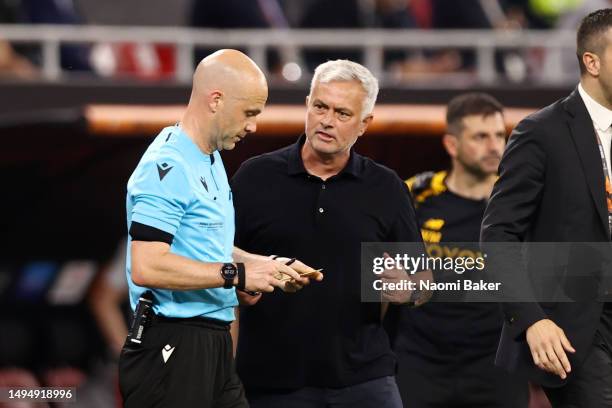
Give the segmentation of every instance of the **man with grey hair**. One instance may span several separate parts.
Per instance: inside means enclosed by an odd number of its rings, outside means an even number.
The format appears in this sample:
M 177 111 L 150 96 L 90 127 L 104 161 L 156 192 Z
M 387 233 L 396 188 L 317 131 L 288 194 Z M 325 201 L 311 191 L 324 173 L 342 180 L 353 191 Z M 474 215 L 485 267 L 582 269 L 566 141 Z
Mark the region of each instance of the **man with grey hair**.
M 378 91 L 377 79 L 364 67 L 347 59 L 325 62 L 316 69 L 306 103 L 305 133 L 293 145 L 252 158 L 243 164 L 232 180 L 236 213 L 236 243 L 249 252 L 282 253 L 324 270 L 326 279 L 295 295 L 290 302 L 274 294 L 239 294 L 242 306 L 257 303 L 256 307 L 243 307 L 240 312 L 237 368 L 252 408 L 343 406 L 350 407 L 400 408 L 402 404 L 394 377 L 396 361 L 381 323 L 382 303 L 361 303 L 360 255 L 362 242 L 415 241 L 422 244 L 409 191 L 400 178 L 391 170 L 355 152 L 352 147 L 374 118 L 372 113 Z

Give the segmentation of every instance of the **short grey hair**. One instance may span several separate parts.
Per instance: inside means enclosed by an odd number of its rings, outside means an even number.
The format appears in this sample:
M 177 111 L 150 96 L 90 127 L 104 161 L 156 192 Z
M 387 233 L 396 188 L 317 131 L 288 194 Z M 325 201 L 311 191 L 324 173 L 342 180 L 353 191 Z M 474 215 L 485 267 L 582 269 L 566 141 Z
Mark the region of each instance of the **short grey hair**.
M 314 87 L 319 83 L 327 83 L 335 81 L 356 81 L 360 83 L 366 94 L 362 107 L 362 119 L 373 112 L 379 89 L 378 81 L 368 69 L 360 64 L 349 60 L 340 60 L 328 61 L 320 65 L 315 69 L 310 88 L 310 94 L 312 94 Z

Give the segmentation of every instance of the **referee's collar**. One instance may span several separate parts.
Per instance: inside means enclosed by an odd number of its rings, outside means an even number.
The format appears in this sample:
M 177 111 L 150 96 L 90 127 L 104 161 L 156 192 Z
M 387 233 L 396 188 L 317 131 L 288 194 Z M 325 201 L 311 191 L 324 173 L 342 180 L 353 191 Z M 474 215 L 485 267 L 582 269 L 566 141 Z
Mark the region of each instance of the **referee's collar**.
M 296 142 L 290 148 L 288 159 L 288 175 L 309 174 L 305 168 L 301 154 L 301 150 L 306 140 L 305 134 L 302 134 Z M 364 158 L 358 154 L 351 148 L 349 160 L 344 168 L 339 172 L 337 176 L 345 175 L 350 175 L 357 178 L 361 178 L 363 175 L 363 162 Z
M 216 159 L 215 155 L 220 153 L 216 151 L 210 154 L 204 153 L 195 143 L 189 136 L 182 128 L 179 123 L 176 123 L 170 133 L 176 133 L 178 142 L 180 148 L 183 152 L 192 156 L 195 160 L 209 162 L 213 165 Z

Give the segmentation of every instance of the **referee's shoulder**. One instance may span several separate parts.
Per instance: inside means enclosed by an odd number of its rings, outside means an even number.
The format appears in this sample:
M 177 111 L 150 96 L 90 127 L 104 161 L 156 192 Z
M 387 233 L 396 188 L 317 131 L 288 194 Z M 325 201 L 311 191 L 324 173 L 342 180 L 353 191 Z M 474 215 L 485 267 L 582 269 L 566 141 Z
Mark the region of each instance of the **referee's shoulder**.
M 149 147 L 147 153 L 150 159 L 155 160 L 170 160 L 178 164 L 183 164 L 185 158 L 178 145 L 178 141 L 172 134 L 172 128 L 164 128 L 158 135 Z
M 437 172 L 429 171 L 427 172 L 419 173 L 408 179 L 405 182 L 414 198 L 416 203 L 421 203 L 430 197 L 436 196 L 446 191 L 445 179 L 447 175 L 447 171 L 439 171 Z
M 182 156 L 180 147 L 179 146 L 179 138 L 176 133 L 175 127 L 174 126 L 170 127 L 166 127 L 157 135 L 153 144 L 158 146 L 158 150 L 160 154 L 175 155 Z
M 178 147 L 171 140 L 166 141 L 167 134 L 164 134 L 165 128 L 154 140 L 149 146 L 136 167 L 134 171 L 134 175 L 141 176 L 148 174 L 156 174 L 159 170 L 163 174 L 166 169 L 168 174 L 172 173 L 170 177 L 163 177 L 168 180 L 174 178 L 177 173 L 185 175 L 189 173 L 188 169 L 190 166 L 185 162 L 185 158 Z

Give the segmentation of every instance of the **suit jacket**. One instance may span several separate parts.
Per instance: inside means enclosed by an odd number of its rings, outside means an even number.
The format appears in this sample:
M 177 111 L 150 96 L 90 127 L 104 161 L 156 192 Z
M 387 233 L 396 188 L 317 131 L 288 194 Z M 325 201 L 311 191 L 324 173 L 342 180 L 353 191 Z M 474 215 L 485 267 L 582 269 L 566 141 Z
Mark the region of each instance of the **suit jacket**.
M 561 242 L 570 243 L 599 242 L 603 245 L 609 245 L 610 239 L 604 184 L 604 175 L 593 123 L 577 89 L 567 97 L 529 116 L 519 123 L 511 135 L 500 164 L 500 176 L 494 188 L 483 219 L 481 237 L 483 248 L 493 242 L 520 242 Z M 602 303 L 596 300 L 597 283 L 601 277 L 603 260 L 587 256 L 593 262 L 587 267 L 580 263 L 585 259 L 583 251 L 581 257 L 572 260 L 571 253 L 565 253 L 565 260 L 556 260 L 559 285 L 569 290 L 579 288 L 581 297 L 568 296 L 573 302 L 543 302 L 503 303 L 504 323 L 495 363 L 513 372 L 522 373 L 535 382 L 549 386 L 560 386 L 573 377 L 571 373 L 565 381 L 556 376 L 546 373 L 535 366 L 525 337 L 525 330 L 540 319 L 549 318 L 562 328 L 576 350 L 575 354 L 567 353 L 574 372 L 584 359 L 590 347 L 602 313 Z M 527 250 L 523 263 L 517 262 L 512 266 L 517 280 L 522 273 L 530 282 L 538 282 L 539 260 Z M 567 273 L 568 265 L 573 265 L 582 276 L 578 278 Z M 512 255 L 520 258 L 521 254 L 517 251 Z

